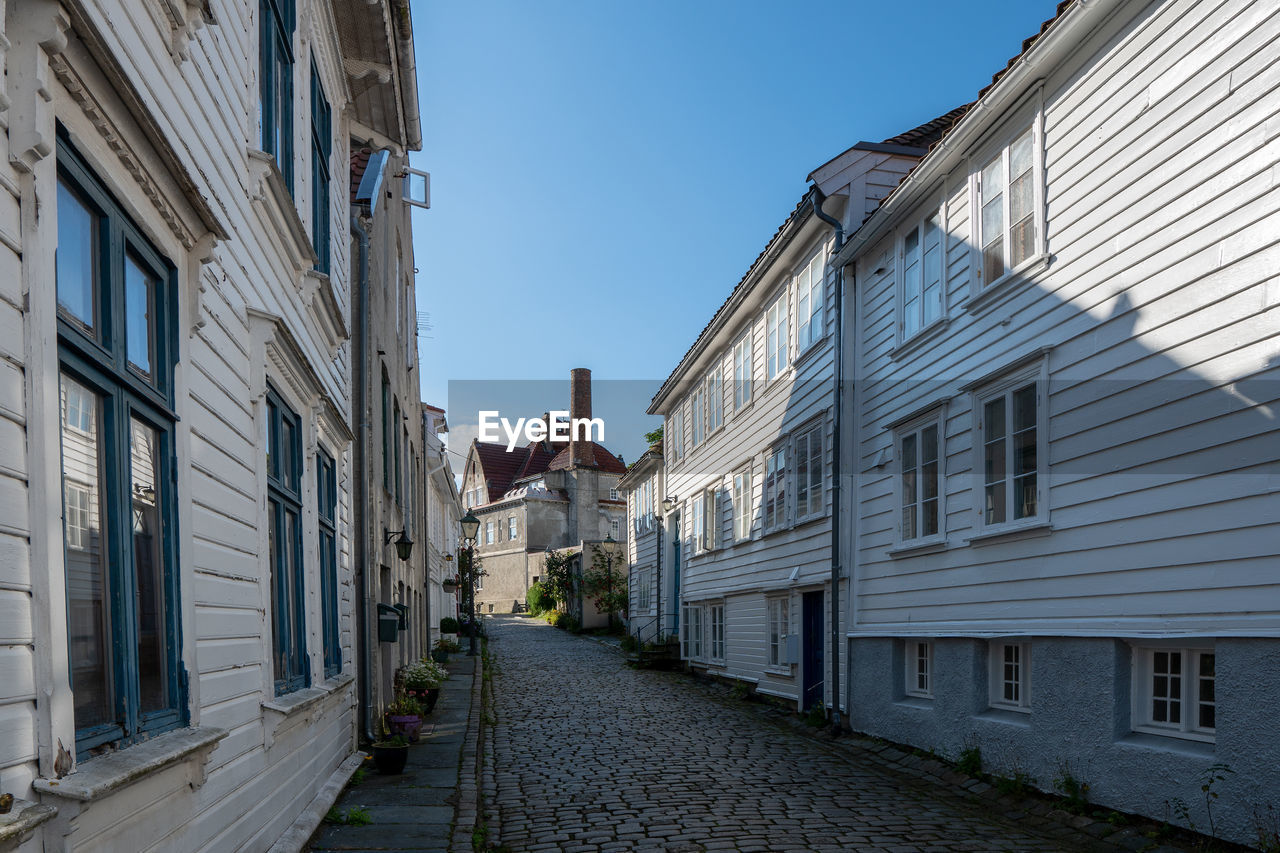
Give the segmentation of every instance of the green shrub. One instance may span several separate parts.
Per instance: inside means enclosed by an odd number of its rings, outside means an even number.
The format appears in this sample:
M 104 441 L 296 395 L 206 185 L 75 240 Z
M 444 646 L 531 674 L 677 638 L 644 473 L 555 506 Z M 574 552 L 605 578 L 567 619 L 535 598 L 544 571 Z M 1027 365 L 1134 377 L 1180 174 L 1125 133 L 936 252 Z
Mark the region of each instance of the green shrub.
M 526 596 L 526 602 L 531 615 L 537 616 L 548 610 L 553 606 L 554 602 L 550 593 L 542 582 L 536 582 L 529 587 Z
M 638 647 L 638 641 L 635 636 L 628 634 L 622 637 L 620 641 L 620 645 L 623 651 L 631 653 L 636 651 Z
M 440 632 L 448 634 L 457 634 L 459 631 L 459 623 L 454 617 L 445 617 L 440 620 Z
M 819 728 L 823 726 L 827 723 L 827 713 L 825 707 L 820 703 L 814 703 L 810 708 L 805 719 L 805 724 L 810 727 L 815 728 Z
M 982 772 L 982 760 L 980 748 L 976 745 L 972 745 L 962 749 L 957 765 L 957 770 L 970 776 L 979 776 Z

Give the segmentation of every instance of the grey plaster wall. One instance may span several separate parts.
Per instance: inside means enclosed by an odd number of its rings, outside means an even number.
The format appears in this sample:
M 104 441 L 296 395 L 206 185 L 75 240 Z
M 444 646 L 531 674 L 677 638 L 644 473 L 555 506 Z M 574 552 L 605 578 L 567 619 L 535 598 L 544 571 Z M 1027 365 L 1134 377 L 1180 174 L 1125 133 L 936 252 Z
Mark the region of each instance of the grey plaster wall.
M 852 639 L 849 668 L 850 722 L 852 729 L 956 758 L 968 746 L 980 747 L 985 771 L 1002 775 L 1027 774 L 1041 790 L 1054 791 L 1054 781 L 1068 774 L 1090 785 L 1090 800 L 1098 805 L 1178 823 L 1174 802 L 1184 801 L 1197 828 L 1206 832 L 1210 823 L 1201 786 L 1210 767 L 1225 763 L 1232 772 L 1212 789 L 1220 795 L 1212 807 L 1217 835 L 1239 842 L 1256 842 L 1253 814 L 1280 803 L 1280 639 L 1218 639 L 1216 645 L 1217 742 L 1209 744 L 1131 731 L 1131 646 L 1123 640 L 1104 638 L 1034 638 L 1031 642 L 1031 712 L 1027 714 L 989 708 L 987 641 L 973 638 L 934 638 L 934 699 L 906 697 L 904 643 L 890 638 Z

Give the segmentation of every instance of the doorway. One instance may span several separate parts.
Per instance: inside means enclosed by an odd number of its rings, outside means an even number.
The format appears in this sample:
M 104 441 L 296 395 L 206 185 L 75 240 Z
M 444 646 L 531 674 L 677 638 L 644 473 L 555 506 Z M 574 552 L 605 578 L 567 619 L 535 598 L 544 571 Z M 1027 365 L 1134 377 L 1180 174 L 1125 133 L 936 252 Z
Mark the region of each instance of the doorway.
M 803 594 L 802 605 L 802 684 L 803 710 L 807 711 L 815 704 L 821 705 L 824 700 L 824 593 L 820 590 Z

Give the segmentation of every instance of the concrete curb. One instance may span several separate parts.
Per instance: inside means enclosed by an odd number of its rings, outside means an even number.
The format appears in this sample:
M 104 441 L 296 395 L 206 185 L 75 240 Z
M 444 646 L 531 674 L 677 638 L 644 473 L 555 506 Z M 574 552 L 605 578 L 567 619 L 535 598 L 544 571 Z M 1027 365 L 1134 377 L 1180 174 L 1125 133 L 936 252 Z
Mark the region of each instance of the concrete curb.
M 453 827 L 449 849 L 455 853 L 465 853 L 472 849 L 472 833 L 477 824 L 480 808 L 478 795 L 479 755 L 479 741 L 481 734 L 481 696 L 483 684 L 483 660 L 478 656 L 473 671 L 473 682 L 471 688 L 471 702 L 459 766 L 459 777 Z

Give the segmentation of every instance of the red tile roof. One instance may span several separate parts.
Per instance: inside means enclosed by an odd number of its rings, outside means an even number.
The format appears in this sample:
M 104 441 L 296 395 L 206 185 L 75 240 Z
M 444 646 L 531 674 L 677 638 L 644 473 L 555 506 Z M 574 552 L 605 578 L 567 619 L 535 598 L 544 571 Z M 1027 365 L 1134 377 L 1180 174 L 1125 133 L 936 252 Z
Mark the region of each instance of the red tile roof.
M 594 442 L 590 442 L 591 458 L 591 466 L 608 473 L 625 474 L 627 469 L 624 464 L 605 448 Z M 568 469 L 570 464 L 571 447 L 565 447 L 551 461 L 546 470 L 555 470 Z
M 486 482 L 486 503 L 498 501 L 519 481 L 540 475 L 549 470 L 569 469 L 570 450 L 567 442 L 533 442 L 508 452 L 505 444 L 475 441 L 476 454 Z M 624 474 L 627 470 L 621 461 L 601 445 L 591 442 L 593 466 L 608 473 Z
M 358 189 L 373 151 L 367 147 L 352 150 L 350 157 L 350 179 L 349 190 L 351 203 L 355 204 Z
M 884 140 L 884 144 L 893 144 L 928 149 L 938 142 L 968 110 L 973 104 L 969 103 L 956 108 L 913 129 Z

